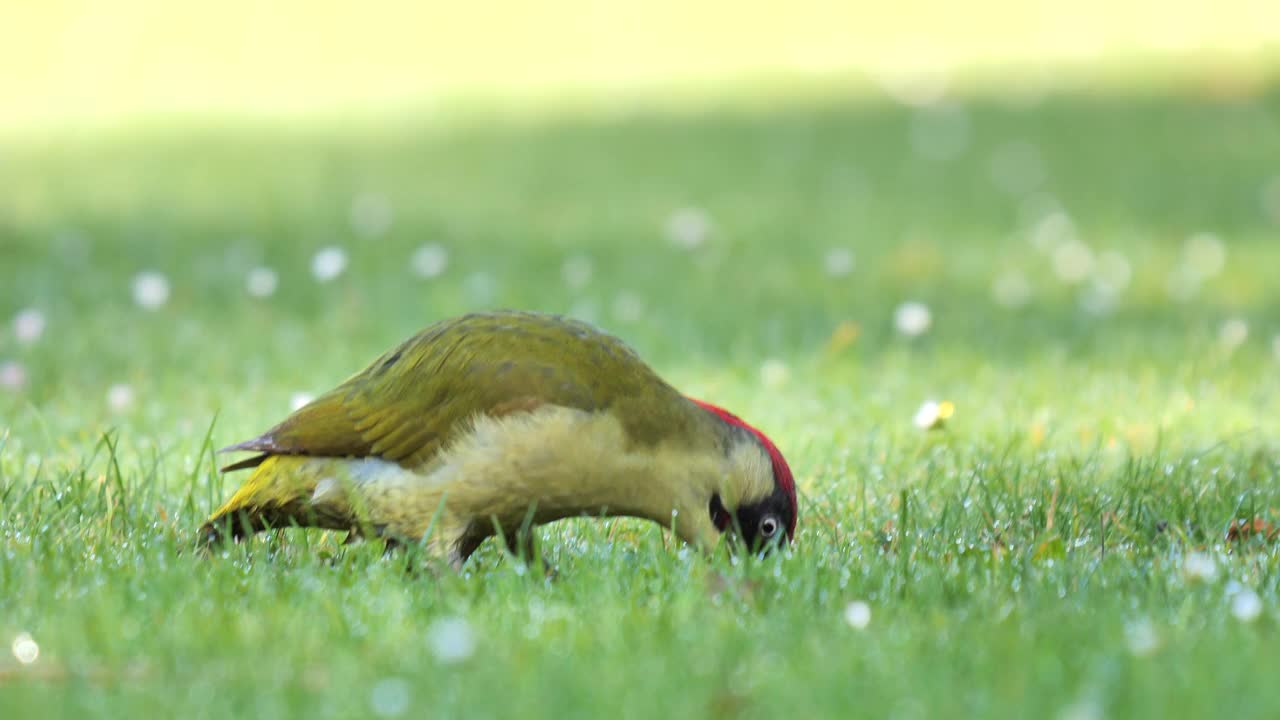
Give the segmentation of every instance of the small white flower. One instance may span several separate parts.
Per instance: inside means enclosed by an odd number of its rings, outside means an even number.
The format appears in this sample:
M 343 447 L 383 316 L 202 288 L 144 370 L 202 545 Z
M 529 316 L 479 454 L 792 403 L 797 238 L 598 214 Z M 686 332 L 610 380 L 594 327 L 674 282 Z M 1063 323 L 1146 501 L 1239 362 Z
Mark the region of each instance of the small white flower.
M 677 210 L 671 214 L 667 221 L 666 232 L 670 241 L 677 246 L 686 250 L 693 250 L 703 245 L 711 232 L 712 226 L 710 218 L 705 210 L 695 207 L 686 207 Z
M 575 303 L 566 313 L 570 317 L 592 324 L 597 324 L 600 314 L 600 309 L 595 301 L 588 299 L 583 299 Z
M 954 404 L 948 401 L 937 402 L 930 399 L 922 404 L 913 417 L 913 424 L 923 430 L 939 428 L 954 414 Z
M 15 391 L 20 390 L 26 386 L 27 382 L 27 373 L 25 367 L 17 361 L 4 361 L 0 363 L 0 388 Z
M 1247 340 L 1248 334 L 1248 325 L 1246 321 L 1240 318 L 1231 318 L 1224 322 L 1220 328 L 1219 333 L 1219 341 L 1223 348 L 1228 351 L 1234 351 Z
M 130 385 L 122 383 L 113 384 L 108 390 L 107 395 L 107 403 L 110 409 L 115 412 L 124 412 L 132 407 L 135 398 L 133 389 Z
M 1202 278 L 1199 274 L 1184 263 L 1175 267 L 1169 274 L 1166 280 L 1166 289 L 1170 298 L 1176 301 L 1185 302 L 1194 298 L 1201 288 Z
M 780 360 L 776 359 L 768 359 L 762 365 L 760 371 L 761 382 L 766 387 L 770 389 L 776 389 L 782 387 L 789 381 L 791 374 L 790 370 L 787 364 Z
M 913 115 L 910 127 L 910 141 L 915 154 L 925 159 L 939 161 L 951 159 L 960 155 L 966 150 L 970 142 L 970 123 L 968 115 L 963 107 L 955 103 L 941 103 L 919 109 Z
M 1210 233 L 1199 233 L 1187 238 L 1184 250 L 1184 256 L 1187 266 L 1202 278 L 1209 278 L 1217 275 L 1224 269 L 1226 257 L 1226 247 L 1222 241 L 1217 235 Z
M 46 320 L 43 312 L 35 308 L 27 308 L 18 312 L 13 319 L 13 328 L 15 337 L 20 344 L 31 344 L 40 338 L 46 326 Z
M 458 617 L 436 619 L 428 630 L 428 642 L 431 650 L 436 659 L 444 663 L 456 663 L 469 659 L 475 651 L 476 640 L 473 628 L 465 618 Z
M 1075 231 L 1074 224 L 1070 216 L 1061 210 L 1051 210 L 1040 217 L 1031 233 L 1030 240 L 1035 247 L 1042 252 L 1053 252 L 1057 247 L 1075 239 Z
M 305 392 L 294 392 L 290 398 L 290 406 L 293 411 L 296 411 L 312 402 L 314 396 Z
M 824 270 L 830 277 L 843 277 L 849 275 L 854 267 L 854 255 L 851 249 L 840 247 L 829 249 L 824 258 Z
M 909 337 L 916 337 L 928 331 L 932 322 L 931 310 L 923 302 L 911 301 L 902 304 L 897 307 L 894 314 L 894 323 L 898 332 Z
M 497 292 L 498 284 L 494 276 L 489 272 L 481 270 L 472 273 L 463 281 L 464 291 L 467 297 L 474 305 L 483 306 L 492 303 Z
M 896 69 L 880 74 L 877 78 L 883 90 L 899 103 L 915 107 L 927 107 L 940 103 L 946 98 L 949 81 L 947 74 L 940 70 L 910 69 Z
M 1263 211 L 1273 224 L 1280 225 L 1280 175 L 1271 178 L 1265 183 L 1260 192 L 1260 202 Z
M 1141 657 L 1151 655 L 1159 648 L 1160 640 L 1155 628 L 1150 619 L 1142 618 L 1128 623 L 1125 628 L 1125 636 L 1126 644 L 1131 654 Z
M 1101 720 L 1103 714 L 1101 706 L 1095 700 L 1082 700 L 1066 707 L 1062 711 L 1059 716 L 1060 720 Z
M 350 210 L 350 220 L 352 228 L 359 236 L 366 238 L 375 238 L 384 235 L 390 228 L 394 219 L 394 213 L 392 205 L 385 195 L 375 192 L 365 192 L 358 195 L 353 199 Z
M 411 257 L 411 267 L 414 273 L 423 278 L 433 278 L 438 277 L 444 273 L 448 266 L 449 256 L 448 250 L 444 246 L 430 242 L 418 248 Z
M 1204 553 L 1193 552 L 1187 555 L 1184 561 L 1183 568 L 1184 573 L 1189 580 L 1194 581 L 1212 582 L 1216 579 L 1218 571 L 1216 562 L 1212 556 Z
M 1092 249 L 1082 241 L 1072 239 L 1059 245 L 1053 250 L 1052 261 L 1055 274 L 1064 282 L 1071 284 L 1083 281 L 1092 271 L 1094 267 L 1094 257 Z
M 621 291 L 614 299 L 612 310 L 613 314 L 620 322 L 629 323 L 637 322 L 644 316 L 645 306 L 643 299 L 632 291 Z
M 1012 141 L 1001 146 L 993 152 L 989 162 L 989 171 L 992 181 L 998 188 L 1011 195 L 1024 195 L 1035 190 L 1043 184 L 1046 175 L 1039 149 L 1032 143 L 1025 141 Z
M 1104 315 L 1112 311 L 1118 299 L 1118 291 L 1106 284 L 1095 280 L 1082 288 L 1079 294 L 1079 304 L 1082 310 L 1093 315 Z
M 561 270 L 562 279 L 569 288 L 575 290 L 581 289 L 591 282 L 593 274 L 593 264 L 591 258 L 583 255 L 576 255 L 566 259 L 562 265 Z
M 1242 622 L 1249 623 L 1255 621 L 1262 613 L 1263 605 L 1259 596 L 1251 589 L 1243 588 L 1233 596 L 1231 604 L 1231 612 L 1236 619 Z
M 12 653 L 19 663 L 26 665 L 32 664 L 38 659 L 40 650 L 38 645 L 29 633 L 21 632 L 16 635 L 13 640 L 11 646 Z
M 1130 283 L 1132 272 L 1130 264 L 1126 256 L 1118 251 L 1108 250 L 1098 255 L 1096 265 L 1096 273 L 1098 281 L 1113 290 L 1118 292 L 1126 289 Z
M 276 291 L 278 284 L 278 277 L 275 271 L 266 267 L 256 267 L 249 272 L 246 278 L 246 290 L 251 296 L 259 298 L 269 297 Z
M 410 703 L 410 687 L 405 679 L 397 677 L 391 677 L 380 680 L 372 689 L 370 695 L 370 705 L 375 715 L 382 717 L 399 717 L 407 711 Z
M 871 608 L 866 602 L 860 601 L 855 601 L 847 604 L 844 611 L 844 619 L 849 626 L 857 630 L 864 630 L 869 624 L 871 620 Z
M 1022 307 L 1030 301 L 1032 294 L 1032 286 L 1023 273 L 1014 270 L 1003 273 L 996 277 L 992 285 L 992 295 L 996 302 L 1004 307 L 1013 308 Z
M 158 272 L 150 271 L 145 271 L 137 274 L 134 278 L 132 287 L 133 297 L 136 304 L 145 309 L 152 310 L 158 309 L 166 304 L 170 295 L 170 285 L 166 276 Z
M 311 270 L 314 278 L 321 282 L 327 282 L 336 278 L 345 271 L 348 261 L 347 254 L 342 248 L 335 246 L 329 246 L 318 251 L 312 258 Z

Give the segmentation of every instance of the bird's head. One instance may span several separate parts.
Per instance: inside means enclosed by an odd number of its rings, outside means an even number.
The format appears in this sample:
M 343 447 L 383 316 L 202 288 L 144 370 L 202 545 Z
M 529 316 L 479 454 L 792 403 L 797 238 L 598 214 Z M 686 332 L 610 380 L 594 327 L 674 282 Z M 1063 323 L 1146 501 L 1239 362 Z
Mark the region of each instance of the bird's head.
M 731 468 L 708 498 L 706 508 L 711 523 L 719 534 L 732 533 L 751 552 L 765 551 L 788 543 L 794 535 L 797 521 L 797 493 L 792 472 L 779 450 L 767 436 L 735 415 L 715 405 L 695 400 L 696 404 L 717 418 L 724 425 L 726 442 L 724 449 Z

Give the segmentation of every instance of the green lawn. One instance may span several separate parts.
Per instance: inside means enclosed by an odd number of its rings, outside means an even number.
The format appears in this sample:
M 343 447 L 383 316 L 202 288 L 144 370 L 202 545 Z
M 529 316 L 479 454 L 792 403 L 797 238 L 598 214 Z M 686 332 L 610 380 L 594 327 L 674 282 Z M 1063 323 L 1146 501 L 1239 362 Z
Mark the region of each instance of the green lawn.
M 1189 88 L 1164 94 L 1052 94 L 1035 103 L 989 95 L 926 111 L 863 97 L 526 119 L 479 114 L 469 120 L 144 129 L 0 144 L 0 320 L 0 485 L 0 715 L 7 717 L 520 717 L 1269 718 L 1280 715 L 1280 554 L 1266 532 L 1228 541 L 1234 519 L 1280 520 L 1280 93 L 1231 96 Z M 543 529 L 542 548 L 559 575 L 550 580 L 488 546 L 457 576 L 406 572 L 406 559 L 326 533 L 280 532 L 206 558 L 192 552 L 195 528 L 241 477 L 220 478 L 209 450 L 252 436 L 285 415 L 295 394 L 322 392 L 422 325 L 466 310 L 501 306 L 573 312 L 623 336 L 681 389 L 728 406 L 771 434 L 796 470 L 802 497 L 799 537 L 790 556 L 733 564 L 680 551 L 651 524 L 577 521 Z M 912 420 L 928 399 L 954 401 L 956 413 L 944 429 L 924 432 Z M 924 302 L 933 322 L 918 338 L 895 330 L 895 308 Z M 345 271 L 326 283 L 312 276 L 313 256 L 324 247 L 343 248 Z M 274 294 L 253 298 L 245 282 L 259 265 L 278 273 Z

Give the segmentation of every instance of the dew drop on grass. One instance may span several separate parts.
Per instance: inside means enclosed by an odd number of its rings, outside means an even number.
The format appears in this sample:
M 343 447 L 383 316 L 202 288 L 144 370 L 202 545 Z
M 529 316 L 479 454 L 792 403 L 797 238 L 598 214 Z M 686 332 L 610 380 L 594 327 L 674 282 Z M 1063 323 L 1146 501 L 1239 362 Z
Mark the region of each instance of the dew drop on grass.
M 24 665 L 28 665 L 33 663 L 38 659 L 40 650 L 38 645 L 29 633 L 21 632 L 16 635 L 13 640 L 11 646 L 11 651 L 18 662 Z
M 449 257 L 448 251 L 444 246 L 434 243 L 429 243 L 418 248 L 411 257 L 410 264 L 412 271 L 420 277 L 429 279 L 441 276 L 448 267 Z
M 42 335 L 46 325 L 45 315 L 38 308 L 25 308 L 15 315 L 13 321 L 13 330 L 16 340 L 21 344 L 31 344 L 38 340 Z
M 449 617 L 435 620 L 428 629 L 427 637 L 430 650 L 439 662 L 446 663 L 455 663 L 465 661 L 473 655 L 476 643 L 474 631 L 470 623 L 463 617 Z
M 246 290 L 250 296 L 258 298 L 265 298 L 274 294 L 278 285 L 278 277 L 275 271 L 267 267 L 256 267 L 250 270 L 246 278 Z
M 407 711 L 410 703 L 410 688 L 408 683 L 405 679 L 397 677 L 389 677 L 378 681 L 373 687 L 370 694 L 370 706 L 374 713 L 381 717 L 399 717 Z
M 152 271 L 144 271 L 136 275 L 133 280 L 132 287 L 133 298 L 136 304 L 144 309 L 155 310 L 165 306 L 170 296 L 170 285 L 166 276 L 158 272 Z
M 348 262 L 347 254 L 342 248 L 335 246 L 330 246 L 321 249 L 313 256 L 311 264 L 311 271 L 314 278 L 320 282 L 328 282 L 340 276 L 346 269 Z

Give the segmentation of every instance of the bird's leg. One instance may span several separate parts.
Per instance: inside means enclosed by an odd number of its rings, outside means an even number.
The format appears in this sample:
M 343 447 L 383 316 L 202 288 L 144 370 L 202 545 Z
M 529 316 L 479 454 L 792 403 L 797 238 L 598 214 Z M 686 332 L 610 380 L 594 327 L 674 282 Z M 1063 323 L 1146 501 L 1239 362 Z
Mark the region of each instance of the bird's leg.
M 555 568 L 542 556 L 540 545 L 537 540 L 534 527 L 529 523 L 505 538 L 508 550 L 521 562 L 528 564 L 540 564 L 546 577 L 554 578 L 557 574 Z

